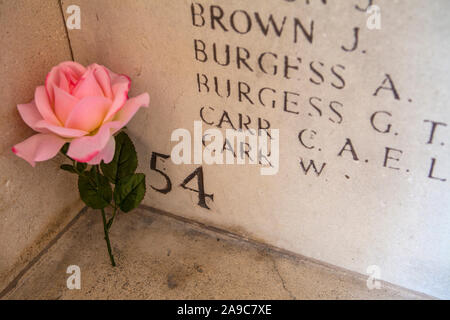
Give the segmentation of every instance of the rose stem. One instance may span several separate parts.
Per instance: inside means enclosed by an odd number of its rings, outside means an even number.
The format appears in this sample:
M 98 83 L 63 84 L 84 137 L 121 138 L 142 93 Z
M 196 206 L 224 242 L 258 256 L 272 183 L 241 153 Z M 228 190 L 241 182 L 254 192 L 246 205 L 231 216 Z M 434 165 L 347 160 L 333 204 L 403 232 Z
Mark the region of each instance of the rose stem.
M 113 256 L 109 238 L 109 230 L 108 232 L 106 217 L 104 209 L 101 209 L 103 221 L 105 238 L 104 238 L 107 244 L 108 251 L 112 266 L 115 267 L 116 265 L 114 260 L 114 256 Z
M 112 266 L 115 267 L 116 265 L 114 260 L 114 256 L 113 256 L 109 238 L 109 230 L 107 224 L 106 215 L 104 209 L 101 209 L 102 215 L 103 224 L 104 228 L 104 232 L 105 236 L 104 238 L 107 244 L 108 251 Z M 100 172 L 99 165 L 96 165 L 95 167 L 95 171 L 96 175 L 95 175 L 98 185 L 98 175 Z
M 107 230 L 109 231 L 111 228 L 118 209 L 115 204 L 114 206 L 112 206 L 114 210 L 113 213 L 112 217 L 108 220 L 107 225 Z

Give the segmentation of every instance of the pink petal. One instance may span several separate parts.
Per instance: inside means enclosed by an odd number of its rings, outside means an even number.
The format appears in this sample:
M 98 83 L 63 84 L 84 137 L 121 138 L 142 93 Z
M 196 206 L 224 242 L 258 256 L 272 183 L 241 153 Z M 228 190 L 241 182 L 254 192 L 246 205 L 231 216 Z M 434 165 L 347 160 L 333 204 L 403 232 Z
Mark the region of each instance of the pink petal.
M 91 132 L 96 129 L 100 126 L 111 105 L 111 101 L 103 97 L 98 96 L 94 97 L 88 97 L 84 98 L 78 102 L 75 106 L 67 119 L 65 127 Z
M 117 112 L 123 107 L 127 100 L 129 91 L 131 85 L 131 81 L 129 77 L 124 75 L 117 75 L 111 72 L 109 73 L 112 77 L 112 90 L 114 98 L 113 103 L 109 111 L 104 120 L 106 122 L 112 119 Z
M 39 112 L 36 105 L 34 101 L 30 102 L 32 103 L 26 104 L 19 104 L 17 107 L 20 114 L 24 122 L 31 128 L 36 131 L 40 132 L 40 130 L 36 128 L 36 123 L 42 120 L 43 120 L 43 118 Z
M 117 84 L 124 83 L 129 84 L 127 85 L 131 86 L 131 80 L 128 76 L 123 74 L 119 74 L 115 73 L 108 69 L 106 70 L 108 71 L 111 81 L 111 86 L 113 86 Z
M 60 87 L 60 79 L 61 81 L 60 75 L 61 77 L 60 71 L 62 70 L 66 73 L 71 74 L 72 82 L 74 77 L 78 79 L 86 72 L 86 68 L 80 64 L 72 61 L 67 61 L 61 63 L 53 68 L 47 76 L 45 86 L 51 101 L 54 101 L 54 87 Z
M 54 101 L 54 88 L 58 86 L 59 86 L 60 78 L 60 72 L 54 67 L 51 72 L 47 75 L 45 83 L 45 87 L 48 95 L 51 101 Z
M 104 149 L 100 151 L 97 155 L 88 162 L 88 164 L 93 165 L 101 164 L 102 160 L 106 163 L 109 163 L 113 160 L 115 151 L 115 140 L 113 136 L 109 139 L 109 140 L 107 144 Z
M 43 120 L 36 123 L 36 127 L 41 130 L 46 130 L 64 138 L 76 138 L 84 136 L 88 134 L 89 134 L 89 132 L 81 130 L 74 129 L 62 127 L 60 126 L 56 126 L 49 123 L 45 120 Z
M 54 86 L 54 89 L 59 88 L 64 91 L 69 92 L 70 92 L 71 86 L 70 87 L 71 82 L 67 77 L 63 70 L 61 69 L 59 69 L 59 82 L 58 86 Z M 56 99 L 56 97 L 54 97 L 53 101 L 57 100 Z
M 79 81 L 75 88 L 74 88 L 72 93 L 76 98 L 81 99 L 87 97 L 94 97 L 98 96 L 100 97 L 104 97 L 102 89 L 96 79 L 92 69 L 86 72 Z
M 119 121 L 122 125 L 122 127 L 126 125 L 131 119 L 139 109 L 141 107 L 148 107 L 149 103 L 149 96 L 147 92 L 136 97 L 129 99 L 121 109 L 122 110 L 118 111 L 113 119 L 115 121 Z
M 98 64 L 94 64 L 90 66 L 87 68 L 92 68 L 94 73 L 94 75 L 103 92 L 104 96 L 109 98 L 112 99 L 113 95 L 111 85 L 111 79 L 109 73 L 109 72 L 104 66 L 96 65 Z
M 66 123 L 67 119 L 77 103 L 80 101 L 76 98 L 68 93 L 69 92 L 64 91 L 57 87 L 54 88 L 55 98 L 55 112 L 60 121 L 64 124 Z
M 24 159 L 34 167 L 36 162 L 43 161 L 53 158 L 59 151 L 62 148 L 66 141 L 63 139 L 52 134 L 44 134 L 40 133 L 32 136 L 24 141 L 14 146 L 12 150 L 16 155 Z
M 61 124 L 55 115 L 50 103 L 47 92 L 44 86 L 40 86 L 36 88 L 35 95 L 35 102 L 38 110 L 42 117 L 49 122 L 55 125 L 61 125 Z
M 82 162 L 86 163 L 91 161 L 105 148 L 109 141 L 112 135 L 112 130 L 119 130 L 121 127 L 121 123 L 116 121 L 107 123 L 101 126 L 99 130 L 96 135 L 90 136 L 86 136 L 79 138 L 74 139 L 70 144 L 69 149 L 67 155 L 78 162 Z

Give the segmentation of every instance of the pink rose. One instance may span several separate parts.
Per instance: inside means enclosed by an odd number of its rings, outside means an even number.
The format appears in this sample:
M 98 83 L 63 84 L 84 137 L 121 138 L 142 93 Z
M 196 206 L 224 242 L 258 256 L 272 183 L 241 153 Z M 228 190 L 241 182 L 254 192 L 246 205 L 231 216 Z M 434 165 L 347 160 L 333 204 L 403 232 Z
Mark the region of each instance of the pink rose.
M 45 86 L 36 87 L 35 98 L 31 103 L 18 105 L 18 110 L 22 118 L 27 125 L 39 133 L 16 145 L 11 149 L 14 153 L 35 167 L 35 162 L 44 161 L 54 157 L 66 142 L 70 143 L 67 155 L 77 161 L 93 165 L 98 164 L 103 160 L 107 164 L 113 159 L 115 150 L 115 141 L 113 135 L 128 123 L 140 107 L 147 107 L 149 103 L 149 95 L 145 93 L 128 100 L 128 94 L 131 83 L 130 78 L 124 75 L 118 75 L 112 72 L 105 67 L 95 64 L 85 67 L 76 62 L 64 62 L 53 68 L 46 78 Z

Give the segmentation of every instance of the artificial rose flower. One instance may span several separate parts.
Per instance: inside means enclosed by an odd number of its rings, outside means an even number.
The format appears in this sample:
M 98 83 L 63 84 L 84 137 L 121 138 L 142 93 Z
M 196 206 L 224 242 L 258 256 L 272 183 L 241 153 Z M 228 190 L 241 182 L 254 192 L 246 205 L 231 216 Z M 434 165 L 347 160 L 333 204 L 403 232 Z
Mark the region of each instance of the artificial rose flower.
M 11 149 L 14 153 L 34 166 L 36 162 L 43 161 L 53 158 L 68 141 L 70 144 L 67 155 L 76 161 L 96 165 L 103 161 L 108 164 L 113 159 L 115 150 L 114 134 L 127 124 L 140 107 L 147 107 L 149 103 L 149 95 L 145 93 L 130 99 L 128 97 L 131 81 L 128 76 L 115 74 L 102 65 L 93 64 L 86 68 L 77 62 L 64 62 L 53 68 L 46 78 L 45 85 L 36 88 L 34 100 L 30 103 L 18 105 L 18 110 L 22 118 L 27 125 L 39 133 L 16 145 Z

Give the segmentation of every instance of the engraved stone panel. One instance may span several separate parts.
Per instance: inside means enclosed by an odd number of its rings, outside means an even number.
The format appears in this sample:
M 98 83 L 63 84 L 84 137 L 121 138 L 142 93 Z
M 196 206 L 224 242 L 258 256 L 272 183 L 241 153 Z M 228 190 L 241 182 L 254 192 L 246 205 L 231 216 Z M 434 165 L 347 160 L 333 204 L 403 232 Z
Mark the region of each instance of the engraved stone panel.
M 194 1 L 92 1 L 80 0 L 83 28 L 69 32 L 75 59 L 84 64 L 95 62 L 104 64 L 117 71 L 130 74 L 135 92 L 150 91 L 152 108 L 141 113 L 128 127 L 139 149 L 140 166 L 148 175 L 147 205 L 216 226 L 247 237 L 364 274 L 370 266 L 377 265 L 383 280 L 440 297 L 450 297 L 450 195 L 449 127 L 450 39 L 449 1 L 390 1 L 351 0 L 347 1 L 281 0 L 249 1 L 240 0 Z M 171 141 L 172 131 L 181 128 L 187 129 L 195 140 L 194 121 L 200 121 L 203 132 L 208 129 L 279 129 L 279 165 L 276 175 L 262 175 L 260 168 L 268 164 L 214 164 L 198 163 L 176 165 L 170 152 L 177 143 Z M 218 152 L 239 157 L 240 151 L 225 144 Z

